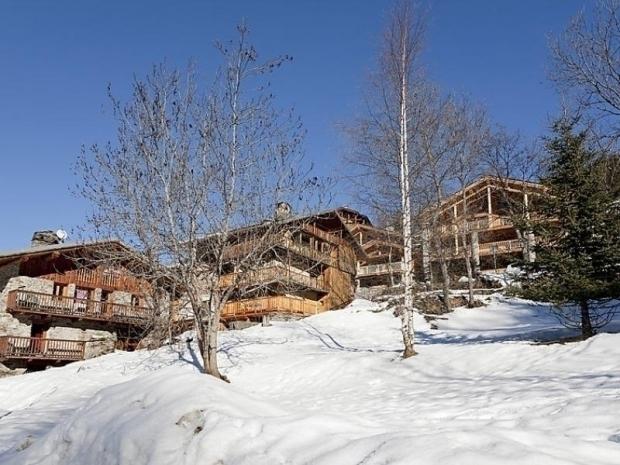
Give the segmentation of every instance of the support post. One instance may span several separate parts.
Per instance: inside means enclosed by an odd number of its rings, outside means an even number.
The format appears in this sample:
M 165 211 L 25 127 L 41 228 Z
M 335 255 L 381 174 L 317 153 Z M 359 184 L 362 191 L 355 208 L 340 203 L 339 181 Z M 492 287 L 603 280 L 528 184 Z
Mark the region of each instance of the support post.
M 471 232 L 471 246 L 472 256 L 474 268 L 474 276 L 477 277 L 480 275 L 480 255 L 479 238 L 477 230 L 476 231 Z
M 453 207 L 453 217 L 454 219 L 452 228 L 453 230 L 454 237 L 455 255 L 458 254 L 459 250 L 458 233 L 457 212 L 457 206 L 456 203 Z
M 432 282 L 431 267 L 431 263 L 430 244 L 429 231 L 425 226 L 422 231 L 422 266 L 423 278 L 425 282 Z
M 489 186 L 487 186 L 487 208 L 489 217 L 491 214 L 492 216 L 492 204 L 491 187 Z
M 524 259 L 528 262 L 534 262 L 536 259 L 536 254 L 534 249 L 535 245 L 535 236 L 533 232 L 529 232 L 525 234 L 525 238 Z

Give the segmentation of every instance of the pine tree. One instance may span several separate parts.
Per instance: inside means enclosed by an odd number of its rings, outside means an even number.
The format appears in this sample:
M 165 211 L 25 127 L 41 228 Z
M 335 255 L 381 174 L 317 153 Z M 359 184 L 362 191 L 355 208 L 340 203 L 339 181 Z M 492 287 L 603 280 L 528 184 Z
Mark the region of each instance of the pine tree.
M 547 160 L 546 173 L 542 181 L 548 190 L 546 195 L 538 200 L 530 225 L 537 237 L 536 262 L 526 265 L 527 277 L 523 284 L 523 295 L 529 298 L 551 302 L 556 313 L 567 326 L 580 328 L 584 339 L 592 336 L 600 328 L 609 322 L 617 308 L 610 301 L 620 296 L 620 191 L 618 177 L 611 172 L 610 168 L 618 158 L 589 148 L 586 132 L 575 132 L 576 123 L 560 119 L 553 127 L 553 136 L 546 142 Z

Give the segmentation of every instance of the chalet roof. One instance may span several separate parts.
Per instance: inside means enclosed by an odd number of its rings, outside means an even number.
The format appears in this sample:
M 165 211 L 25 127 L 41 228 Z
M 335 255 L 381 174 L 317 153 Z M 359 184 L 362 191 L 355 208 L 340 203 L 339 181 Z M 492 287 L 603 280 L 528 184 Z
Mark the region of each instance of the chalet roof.
M 284 224 L 289 223 L 294 223 L 299 221 L 308 220 L 315 218 L 318 218 L 332 216 L 337 216 L 339 213 L 344 212 L 352 214 L 358 217 L 363 220 L 366 224 L 373 225 L 369 218 L 365 215 L 351 208 L 344 206 L 322 211 L 316 213 L 310 214 L 293 216 L 287 220 L 283 221 Z M 254 227 L 253 225 L 248 228 Z
M 107 244 L 126 247 L 120 240 L 107 240 L 103 241 L 95 241 L 79 243 L 67 243 L 33 246 L 22 249 L 7 251 L 0 251 L 0 266 L 14 261 L 23 257 L 30 257 L 43 255 L 55 252 L 67 252 L 84 248 L 90 248 Z
M 357 216 L 369 225 L 372 225 L 370 219 L 365 215 L 349 207 L 342 206 L 339 207 L 310 214 L 292 216 L 289 218 L 280 221 L 280 224 L 292 224 L 298 222 L 314 219 L 318 219 L 332 216 L 340 218 L 338 214 L 341 212 L 346 212 Z M 258 228 L 270 223 L 270 220 L 233 229 L 230 233 L 238 234 Z M 212 237 L 217 237 L 220 233 L 212 233 L 200 238 L 206 240 Z
M 460 196 L 464 190 L 466 191 L 470 191 L 489 185 L 493 185 L 502 187 L 506 186 L 523 188 L 524 186 L 534 190 L 540 190 L 545 189 L 541 183 L 522 180 L 514 178 L 502 178 L 498 176 L 488 175 L 484 175 L 475 181 L 445 198 L 441 203 L 442 207 L 450 204 L 455 200 L 460 200 Z

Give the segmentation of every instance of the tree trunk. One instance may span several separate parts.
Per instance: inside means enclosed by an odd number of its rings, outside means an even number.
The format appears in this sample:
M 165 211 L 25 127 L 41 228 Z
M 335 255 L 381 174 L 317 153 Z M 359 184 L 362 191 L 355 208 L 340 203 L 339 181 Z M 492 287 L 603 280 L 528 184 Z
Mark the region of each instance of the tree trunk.
M 205 373 L 228 382 L 226 377 L 220 373 L 218 365 L 217 355 L 218 343 L 218 336 L 220 320 L 221 304 L 219 299 L 212 299 L 210 302 L 210 308 L 208 322 L 206 329 L 206 333 L 203 357 L 205 369 Z
M 413 310 L 413 295 L 414 291 L 413 272 L 413 246 L 410 189 L 408 140 L 407 89 L 407 57 L 408 53 L 406 32 L 401 37 L 401 55 L 400 106 L 399 133 L 400 182 L 403 237 L 404 241 L 403 258 L 404 271 L 403 275 L 404 293 L 404 303 L 401 318 L 401 330 L 404 344 L 403 359 L 415 355 L 414 345 Z
M 593 336 L 594 332 L 591 321 L 589 307 L 587 300 L 580 301 L 581 319 L 581 325 L 582 339 L 587 339 Z
M 403 356 L 402 354 L 403 359 L 408 358 L 417 354 L 414 349 L 413 340 L 411 336 L 413 333 L 413 324 L 412 319 L 413 311 L 409 312 L 406 308 L 403 307 L 400 315 L 401 321 L 401 330 L 403 341 L 404 347 Z
M 446 312 L 451 310 L 450 295 L 450 280 L 448 267 L 447 262 L 445 255 L 445 248 L 442 243 L 442 239 L 439 234 L 436 234 L 436 237 L 435 241 L 440 263 L 440 267 L 442 278 L 442 298 Z
M 228 379 L 220 373 L 217 358 L 218 336 L 220 313 L 219 308 L 215 307 L 214 302 L 209 302 L 208 317 L 206 320 L 195 317 L 195 327 L 198 346 L 203 363 L 203 373 L 210 375 L 228 382 Z M 195 314 L 203 315 L 205 312 L 195 312 Z
M 474 296 L 474 286 L 473 271 L 471 261 L 471 243 L 467 239 L 467 233 L 463 233 L 462 235 L 464 255 L 464 260 L 465 262 L 468 281 L 468 308 L 473 308 Z
M 472 308 L 474 301 L 474 284 L 472 267 L 473 247 L 473 242 L 469 237 L 468 206 L 464 178 L 461 183 L 462 193 L 463 214 L 462 237 L 464 257 L 468 281 L 468 308 Z

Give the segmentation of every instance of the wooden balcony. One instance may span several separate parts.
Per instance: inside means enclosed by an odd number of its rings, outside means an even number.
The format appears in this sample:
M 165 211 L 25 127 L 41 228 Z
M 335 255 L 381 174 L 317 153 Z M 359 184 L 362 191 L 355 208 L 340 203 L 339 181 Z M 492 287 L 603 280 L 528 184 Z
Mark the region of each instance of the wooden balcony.
M 224 259 L 230 259 L 241 258 L 250 254 L 254 254 L 260 251 L 272 248 L 279 247 L 289 250 L 297 254 L 310 259 L 313 261 L 324 263 L 331 266 L 335 264 L 335 259 L 331 257 L 330 253 L 317 250 L 308 245 L 297 242 L 281 234 L 274 234 L 258 239 L 252 239 L 227 247 L 224 254 Z
M 511 218 L 507 216 L 493 215 L 484 214 L 482 215 L 476 215 L 471 219 L 467 221 L 469 231 L 480 231 L 493 230 L 512 227 L 513 223 Z M 463 225 L 463 218 L 458 218 L 450 220 L 454 223 L 441 225 L 440 230 L 442 234 L 454 233 L 457 229 Z
M 38 338 L 14 336 L 0 336 L 0 360 L 37 360 L 60 361 L 75 361 L 84 359 L 85 343 L 84 341 Z
M 147 324 L 151 316 L 151 311 L 146 307 L 134 306 L 109 302 L 104 302 L 78 298 L 52 295 L 24 290 L 15 290 L 8 293 L 7 304 L 7 311 L 13 314 L 47 315 L 80 320 L 87 320 L 141 326 Z
M 273 265 L 258 270 L 250 271 L 242 276 L 234 273 L 222 276 L 220 280 L 221 287 L 228 287 L 233 285 L 241 287 L 266 285 L 272 283 L 278 283 L 291 288 L 308 288 L 324 292 L 329 292 L 322 276 L 315 277 L 292 269 L 285 266 L 277 266 Z
M 242 300 L 229 302 L 225 305 L 221 316 L 223 320 L 231 320 L 262 316 L 273 313 L 285 313 L 303 315 L 310 315 L 322 312 L 324 309 L 320 302 L 307 299 L 289 296 L 266 296 L 253 299 Z
M 401 262 L 395 262 L 391 263 L 377 264 L 371 265 L 359 266 L 357 272 L 357 277 L 360 277 L 378 275 L 401 274 L 404 270 L 404 264 Z
M 320 262 L 332 266 L 336 266 L 336 260 L 330 254 L 330 252 L 325 252 L 317 250 L 308 245 L 295 241 L 289 238 L 280 238 L 277 242 L 277 244 L 286 249 L 317 262 Z
M 330 233 L 319 228 L 314 225 L 310 224 L 303 224 L 300 229 L 305 232 L 313 236 L 317 237 L 326 242 L 337 245 L 343 245 L 347 242 L 339 236 Z
M 486 255 L 501 254 L 509 253 L 522 252 L 524 248 L 521 240 L 517 239 L 511 240 L 499 241 L 488 243 L 480 244 L 479 246 L 480 256 Z
M 75 284 L 79 286 L 90 288 L 99 288 L 112 291 L 119 290 L 136 293 L 144 293 L 146 290 L 146 283 L 132 276 L 125 274 L 118 270 L 88 269 L 83 269 L 73 270 L 62 273 L 54 273 L 40 277 L 62 284 Z

